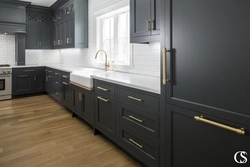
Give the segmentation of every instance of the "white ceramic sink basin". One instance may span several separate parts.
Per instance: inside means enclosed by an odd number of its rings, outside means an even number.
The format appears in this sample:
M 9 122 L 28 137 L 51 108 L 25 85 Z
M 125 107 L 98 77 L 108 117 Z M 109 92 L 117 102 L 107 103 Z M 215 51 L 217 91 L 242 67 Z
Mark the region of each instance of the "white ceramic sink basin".
M 89 88 L 93 88 L 93 80 L 90 76 L 93 72 L 96 69 L 84 69 L 80 71 L 75 71 L 70 74 L 70 79 L 71 81 L 84 86 Z
M 78 71 L 73 71 L 70 75 L 70 79 L 71 81 L 84 86 L 89 88 L 93 88 L 93 80 L 90 76 L 93 74 L 97 74 L 102 73 L 102 74 L 115 73 L 114 71 L 106 71 L 97 69 L 89 68 L 82 68 L 82 70 Z

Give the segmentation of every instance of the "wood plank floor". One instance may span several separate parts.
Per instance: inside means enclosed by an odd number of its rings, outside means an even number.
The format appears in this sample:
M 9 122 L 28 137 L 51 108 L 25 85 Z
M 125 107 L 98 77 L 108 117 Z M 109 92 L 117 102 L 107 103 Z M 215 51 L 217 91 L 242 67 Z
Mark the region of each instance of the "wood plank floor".
M 0 167 L 138 167 L 140 165 L 112 144 L 100 135 L 94 136 L 91 128 L 77 118 L 72 118 L 70 112 L 56 102 L 49 95 L 41 95 L 39 96 L 35 96 L 9 100 L 4 101 L 0 101 Z

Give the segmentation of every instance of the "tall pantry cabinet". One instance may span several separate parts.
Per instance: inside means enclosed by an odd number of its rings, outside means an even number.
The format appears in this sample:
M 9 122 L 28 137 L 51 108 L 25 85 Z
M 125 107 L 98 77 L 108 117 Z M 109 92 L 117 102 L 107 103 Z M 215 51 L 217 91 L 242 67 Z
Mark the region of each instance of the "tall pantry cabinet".
M 215 1 L 207 0 L 161 0 L 161 46 L 162 50 L 161 67 L 161 78 L 162 82 L 161 89 L 162 97 L 161 101 L 163 110 L 162 114 L 161 127 L 165 134 L 161 139 L 163 146 L 161 152 L 161 166 L 178 167 L 188 166 L 197 167 L 225 166 L 230 167 L 240 165 L 236 162 L 244 161 L 243 155 L 235 154 L 239 151 L 245 151 L 249 155 L 243 154 L 250 161 L 250 62 L 250 23 L 249 19 L 250 13 L 250 1 L 224 0 Z M 239 164 L 242 166 L 248 166 L 250 162 Z

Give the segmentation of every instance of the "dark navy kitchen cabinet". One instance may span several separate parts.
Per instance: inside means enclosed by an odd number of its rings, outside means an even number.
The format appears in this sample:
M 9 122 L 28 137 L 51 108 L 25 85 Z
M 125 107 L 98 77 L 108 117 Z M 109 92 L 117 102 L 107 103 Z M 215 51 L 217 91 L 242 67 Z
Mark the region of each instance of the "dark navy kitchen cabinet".
M 51 7 L 55 10 L 53 18 L 55 35 L 53 37 L 53 44 L 55 49 L 68 48 L 87 48 L 88 46 L 88 1 L 86 0 L 72 0 L 60 6 L 61 5 L 57 6 L 55 5 Z
M 182 160 L 186 161 L 188 156 L 192 160 L 184 165 L 186 166 L 216 166 L 211 164 L 218 162 L 219 166 L 234 166 L 236 165 L 233 159 L 235 153 L 240 150 L 245 150 L 250 147 L 247 142 L 248 137 L 248 128 L 250 125 L 250 105 L 249 101 L 250 89 L 250 79 L 248 76 L 250 69 L 248 62 L 250 62 L 250 52 L 248 48 L 250 41 L 250 23 L 247 17 L 250 13 L 249 9 L 250 1 L 241 1 L 231 0 L 227 1 L 191 0 L 182 1 L 178 0 L 164 0 L 162 6 L 162 14 L 164 17 L 161 27 L 162 69 L 161 76 L 162 84 L 161 88 L 162 92 L 162 108 L 166 107 L 166 111 L 162 110 L 163 115 L 165 114 L 166 121 L 162 121 L 166 128 L 166 137 L 161 139 L 167 142 L 165 149 L 166 156 L 161 159 L 166 159 L 167 166 L 181 167 L 183 164 Z M 246 133 L 241 135 L 201 122 L 197 122 L 193 117 L 197 115 L 202 116 L 217 123 L 234 127 L 244 128 Z M 173 109 L 169 108 L 171 105 L 176 106 L 180 106 Z M 217 160 L 220 156 L 222 161 Z M 194 160 L 192 156 L 197 156 Z M 196 114 L 188 114 L 193 112 Z M 203 158 L 206 156 L 210 158 Z M 228 159 L 226 163 L 226 156 Z
M 63 94 L 62 101 L 63 105 L 70 109 L 71 109 L 72 105 L 72 89 L 71 89 L 72 87 L 70 83 L 70 73 L 68 72 L 63 72 L 62 75 L 62 84 Z
M 159 42 L 160 40 L 160 0 L 130 0 L 130 43 L 136 43 L 155 42 Z
M 32 68 L 13 68 L 12 73 L 13 71 L 12 80 L 12 95 L 22 95 L 26 94 L 35 93 L 44 92 L 45 86 L 44 68 L 42 67 L 34 67 Z
M 27 32 L 26 49 L 51 49 L 52 47 L 51 38 L 52 40 L 52 32 L 51 23 L 52 15 L 52 11 L 50 8 L 34 6 L 29 6 L 27 9 Z

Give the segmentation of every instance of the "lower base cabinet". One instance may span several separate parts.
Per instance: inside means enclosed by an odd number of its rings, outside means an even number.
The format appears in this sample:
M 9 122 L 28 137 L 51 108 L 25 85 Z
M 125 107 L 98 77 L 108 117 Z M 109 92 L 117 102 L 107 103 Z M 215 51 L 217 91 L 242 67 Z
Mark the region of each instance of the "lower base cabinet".
M 74 85 L 71 85 L 72 95 L 72 111 L 91 125 L 93 126 L 94 124 L 94 91 L 90 91 Z
M 167 140 L 168 142 L 166 147 L 167 155 L 172 155 L 172 164 L 168 164 L 171 166 L 176 167 L 190 166 L 195 167 L 208 167 L 215 166 L 213 167 L 225 166 L 229 167 L 244 166 L 242 167 L 249 166 L 249 162 L 246 162 L 250 160 L 250 137 L 249 133 L 250 131 L 250 127 L 239 124 L 196 112 L 189 110 L 170 105 L 167 105 L 166 118 L 166 122 L 172 123 L 166 125 L 166 129 L 170 130 L 166 133 L 172 136 L 170 140 L 167 136 Z M 217 127 L 221 125 L 226 125 L 237 129 L 244 128 L 245 134 L 238 134 L 232 131 L 224 129 L 223 127 Z M 213 121 L 212 125 L 201 120 L 199 122 L 198 120 L 201 116 L 205 119 Z M 171 157 L 166 157 L 167 160 Z M 220 125 L 213 123 L 219 123 Z M 196 116 L 196 119 L 193 118 Z

